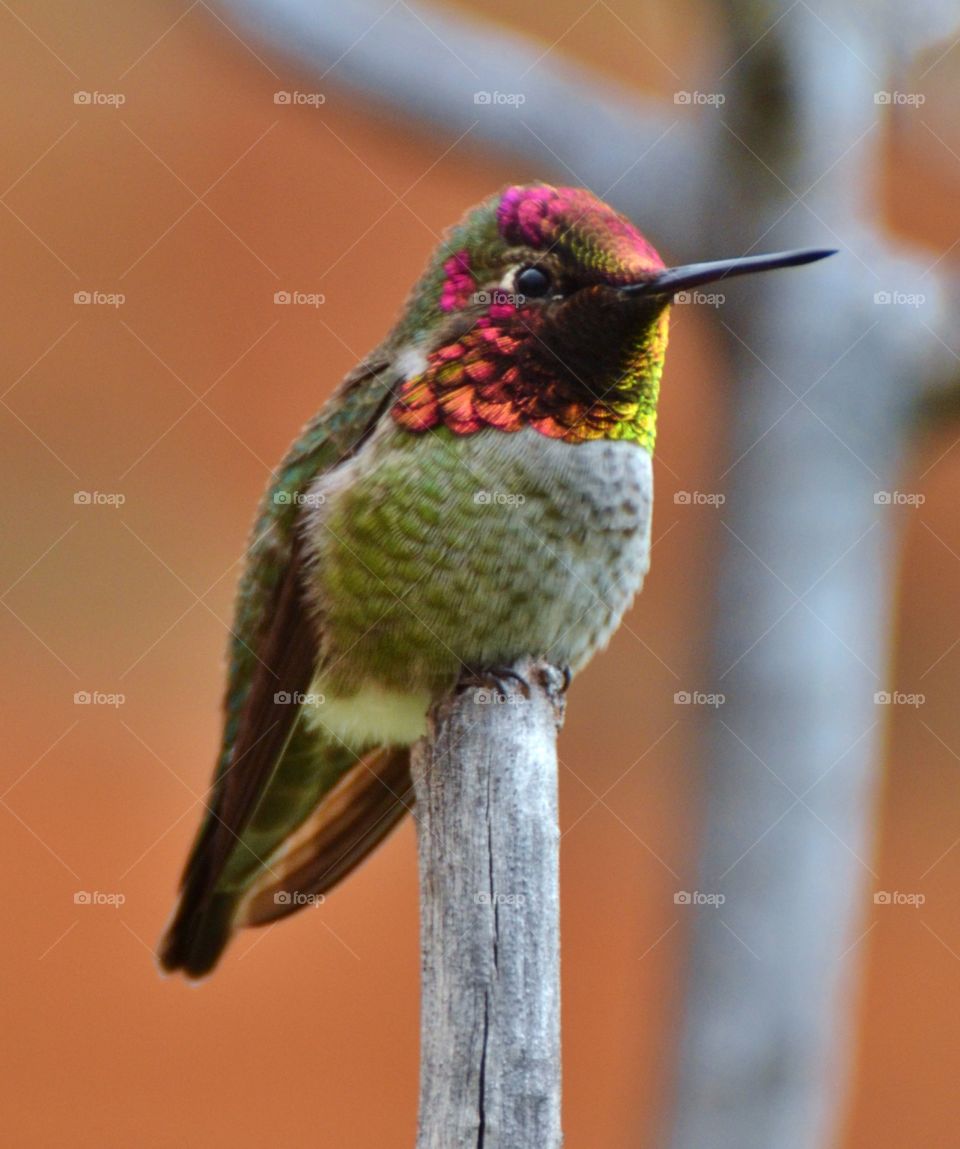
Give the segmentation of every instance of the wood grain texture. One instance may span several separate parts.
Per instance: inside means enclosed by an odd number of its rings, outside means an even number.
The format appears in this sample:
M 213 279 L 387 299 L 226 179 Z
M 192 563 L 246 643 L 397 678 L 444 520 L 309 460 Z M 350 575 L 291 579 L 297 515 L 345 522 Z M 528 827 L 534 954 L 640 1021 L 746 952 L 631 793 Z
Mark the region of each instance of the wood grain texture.
M 429 735 L 414 748 L 412 768 L 416 791 L 421 895 L 422 1004 L 420 1109 L 416 1149 L 556 1149 L 561 1145 L 560 1108 L 559 910 L 556 734 L 563 716 L 563 675 L 544 664 L 523 663 L 513 668 L 529 686 L 528 692 L 512 678 L 488 686 L 463 685 L 432 712 Z

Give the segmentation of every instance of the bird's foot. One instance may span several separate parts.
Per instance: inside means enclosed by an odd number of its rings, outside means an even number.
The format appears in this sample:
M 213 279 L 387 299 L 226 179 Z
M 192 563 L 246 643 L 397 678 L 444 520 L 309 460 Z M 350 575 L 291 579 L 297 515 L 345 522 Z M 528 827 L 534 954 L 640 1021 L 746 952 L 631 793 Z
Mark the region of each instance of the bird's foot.
M 563 702 L 573 678 L 573 673 L 569 665 L 555 665 L 543 660 L 537 666 L 537 679 L 539 684 L 556 705 Z

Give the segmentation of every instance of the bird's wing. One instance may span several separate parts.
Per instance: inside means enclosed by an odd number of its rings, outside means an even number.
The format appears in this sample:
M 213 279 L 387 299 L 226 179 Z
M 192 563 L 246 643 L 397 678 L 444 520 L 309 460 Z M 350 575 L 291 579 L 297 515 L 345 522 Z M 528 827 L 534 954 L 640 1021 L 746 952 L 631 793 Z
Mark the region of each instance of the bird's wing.
M 240 900 L 236 924 L 244 926 L 264 925 L 316 903 L 316 899 L 347 875 L 393 828 L 412 807 L 414 800 L 409 747 L 380 747 L 367 752 L 347 770 L 295 832 L 285 841 L 281 850 L 260 873 Z
M 386 361 L 373 359 L 356 368 L 308 427 L 279 469 L 263 500 L 240 585 L 230 651 L 222 748 L 205 817 L 185 868 L 177 911 L 165 937 L 161 961 L 166 968 L 190 967 L 190 953 L 206 916 L 223 917 L 234 908 L 217 888 L 224 871 L 295 732 L 300 706 L 277 703 L 275 696 L 307 693 L 315 670 L 319 647 L 316 620 L 309 615 L 302 598 L 303 558 L 300 530 L 303 504 L 296 496 L 306 492 L 317 476 L 335 469 L 357 450 L 388 409 L 397 379 Z M 228 922 L 215 922 L 209 933 L 225 933 Z

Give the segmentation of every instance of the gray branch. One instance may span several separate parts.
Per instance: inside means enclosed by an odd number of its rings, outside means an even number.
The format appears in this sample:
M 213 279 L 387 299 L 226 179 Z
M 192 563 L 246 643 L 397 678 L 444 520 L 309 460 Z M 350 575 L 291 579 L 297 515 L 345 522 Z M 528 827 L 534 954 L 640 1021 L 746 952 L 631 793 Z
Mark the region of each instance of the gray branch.
M 873 834 L 885 712 L 873 696 L 888 687 L 896 556 L 892 514 L 874 496 L 897 489 L 924 387 L 956 366 L 933 332 L 948 313 L 934 276 L 888 241 L 879 226 L 874 174 L 881 168 L 882 133 L 873 94 L 882 88 L 899 22 L 856 25 L 856 3 L 789 7 L 789 0 L 763 8 L 762 26 L 783 19 L 758 43 L 758 5 L 728 2 L 733 57 L 752 47 L 726 89 L 728 129 L 717 143 L 715 189 L 740 206 L 734 216 L 715 206 L 712 218 L 745 249 L 758 241 L 774 249 L 812 240 L 837 243 L 841 254 L 809 274 L 785 274 L 728 294 L 722 317 L 734 383 L 716 618 L 714 688 L 728 698 L 712 725 L 704 787 L 707 798 L 700 889 L 725 896 L 722 908 L 705 910 L 696 918 L 671 1149 L 817 1149 L 834 1141 L 843 1110 L 854 1021 L 851 1005 L 872 914 Z M 920 307 L 894 302 L 913 293 L 925 300 Z
M 501 687 L 465 688 L 438 705 L 431 716 L 430 734 L 414 748 L 413 773 L 416 791 L 421 899 L 422 1012 L 421 1029 L 421 1082 L 417 1149 L 560 1149 L 559 907 L 556 734 L 563 714 L 562 675 L 550 666 L 524 663 L 513 669 L 529 683 L 529 696 L 510 678 Z

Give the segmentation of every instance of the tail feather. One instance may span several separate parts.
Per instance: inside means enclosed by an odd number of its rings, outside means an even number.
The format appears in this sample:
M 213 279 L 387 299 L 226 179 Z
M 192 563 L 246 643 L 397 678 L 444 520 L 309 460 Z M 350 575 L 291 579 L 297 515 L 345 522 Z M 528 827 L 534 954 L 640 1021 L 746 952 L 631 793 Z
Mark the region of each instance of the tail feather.
M 233 933 L 238 900 L 237 893 L 231 892 L 214 893 L 203 902 L 183 900 L 178 907 L 174 919 L 165 936 L 160 956 L 161 967 L 168 972 L 181 970 L 191 978 L 202 978 L 214 968 Z
M 216 888 L 201 863 L 189 870 L 177 910 L 161 944 L 160 963 L 165 972 L 181 970 L 190 978 L 202 978 L 214 968 L 237 927 L 267 924 L 312 903 L 311 895 L 324 894 L 359 864 L 411 808 L 413 798 L 408 749 L 391 747 L 369 751 L 333 785 L 306 820 L 288 836 L 257 877 L 233 888 Z

